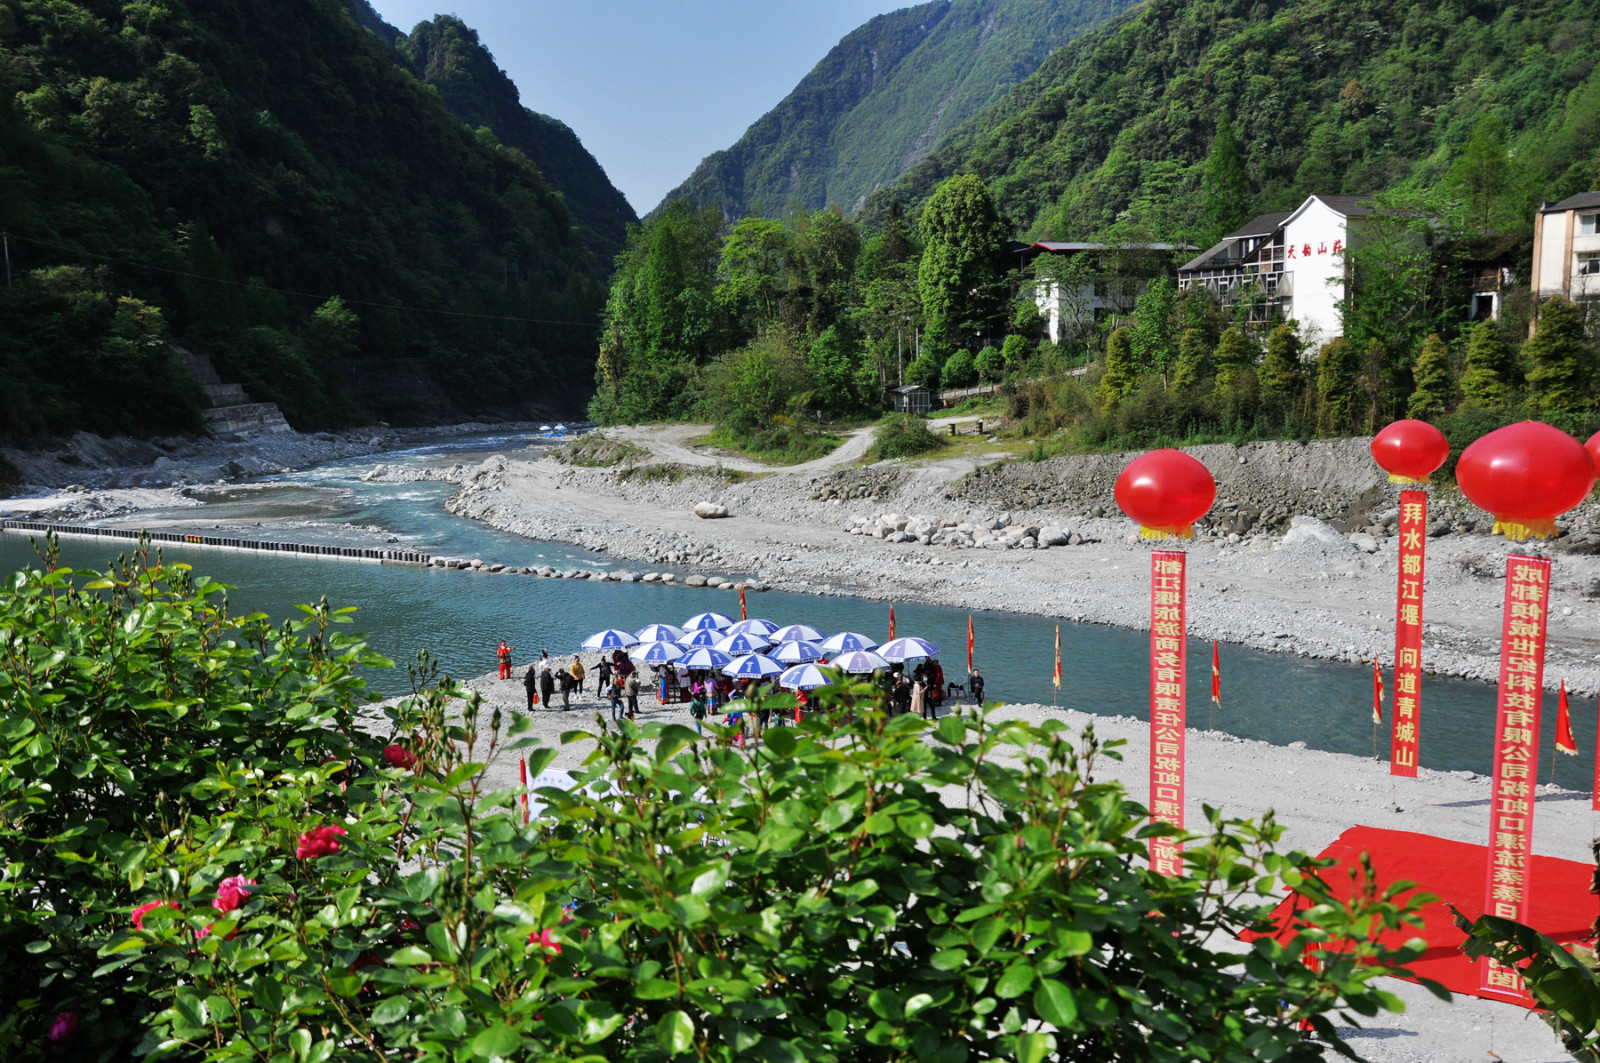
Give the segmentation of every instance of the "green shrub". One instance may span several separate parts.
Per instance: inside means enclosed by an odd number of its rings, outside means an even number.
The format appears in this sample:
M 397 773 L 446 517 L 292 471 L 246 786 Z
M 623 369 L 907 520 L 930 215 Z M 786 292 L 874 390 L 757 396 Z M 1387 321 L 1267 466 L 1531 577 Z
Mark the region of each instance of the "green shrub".
M 942 388 L 953 389 L 969 387 L 975 384 L 978 378 L 978 371 L 975 358 L 969 351 L 964 349 L 956 352 L 947 360 L 941 372 L 940 380 Z
M 1026 362 L 1036 348 L 1036 344 L 1021 335 L 1012 334 L 1005 337 L 1001 349 L 1001 355 L 1006 367 L 1013 369 L 1018 368 Z
M 1342 1049 L 1330 1012 L 1399 1010 L 1375 981 L 1422 951 L 1371 945 L 1370 925 L 1416 922 L 1415 904 L 1322 884 L 1306 854 L 1276 852 L 1277 824 L 1209 819 L 1184 847 L 1184 877 L 1146 870 L 1147 837 L 1165 832 L 1116 784 L 1093 782 L 1102 750 L 1091 733 L 980 716 L 885 717 L 873 686 L 838 684 L 815 693 L 805 724 L 772 729 L 747 749 L 676 723 L 597 725 L 577 790 L 541 789 L 544 811 L 523 827 L 514 793 L 485 790 L 484 762 L 526 750 L 531 774 L 554 758 L 457 688 L 432 686 L 426 660 L 412 675 L 419 693 L 381 710 L 357 710 L 365 693 L 354 669 L 381 662 L 330 627 L 348 616 L 323 604 L 286 629 L 224 614 L 219 586 L 175 569 L 131 565 L 99 578 L 60 570 L 19 576 L 0 597 L 7 746 L 0 762 L 0 840 L 9 861 L 0 907 L 8 965 L 0 1048 L 6 1059 L 125 1058 L 147 1053 L 199 1060 L 461 1059 L 732 1060 L 1318 1058 L 1299 1023 Z M 1283 883 L 1302 902 L 1284 933 L 1246 944 Z M 75 1013 L 75 1042 L 52 1047 L 45 1034 L 61 1012 Z
M 924 418 L 906 414 L 889 414 L 880 419 L 874 430 L 874 442 L 868 453 L 869 459 L 873 461 L 912 457 L 938 450 L 946 445 L 946 440 L 932 432 Z
M 1004 376 L 1006 365 L 1002 353 L 994 347 L 985 347 L 976 355 L 975 366 L 979 380 L 985 383 L 996 383 Z
M 940 386 L 942 364 L 930 353 L 926 351 L 915 359 L 906 367 L 904 377 L 907 384 L 936 389 Z

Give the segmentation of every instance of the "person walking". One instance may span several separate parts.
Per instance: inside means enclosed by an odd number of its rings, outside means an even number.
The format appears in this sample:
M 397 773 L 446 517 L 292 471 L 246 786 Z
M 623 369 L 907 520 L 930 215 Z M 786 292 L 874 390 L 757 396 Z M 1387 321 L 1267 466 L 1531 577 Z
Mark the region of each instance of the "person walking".
M 910 711 L 912 696 L 911 684 L 903 672 L 897 677 L 892 696 L 892 704 L 891 715 L 902 715 Z
M 985 685 L 985 681 L 977 668 L 972 668 L 968 684 L 968 691 L 975 704 L 982 705 Z
M 610 699 L 611 718 L 613 722 L 618 721 L 621 711 L 625 679 L 622 675 L 614 675 L 608 688 Z
M 555 689 L 555 679 L 553 673 L 548 666 L 548 659 L 544 658 L 540 663 L 544 666 L 539 669 L 538 676 L 540 692 L 546 707 L 552 707 L 553 696 Z
M 597 666 L 597 681 L 596 688 L 597 696 L 605 697 L 610 685 L 612 673 L 612 666 L 609 659 L 602 656 Z
M 706 718 L 708 713 L 707 703 L 703 691 L 697 685 L 689 703 L 689 711 L 694 721 L 697 733 L 703 735 L 703 722 Z
M 640 689 L 640 683 L 637 670 L 629 672 L 626 681 L 627 709 L 627 717 L 630 721 L 635 719 L 638 707 L 638 697 Z
M 523 681 L 525 687 L 527 702 L 527 711 L 531 713 L 539 702 L 538 687 L 538 677 L 535 665 L 530 664 L 524 674 Z
M 560 689 L 562 700 L 562 711 L 567 711 L 570 707 L 571 692 L 576 683 L 569 670 L 563 669 L 557 675 L 557 679 Z
M 511 678 L 512 674 L 512 651 L 503 639 L 499 643 L 497 654 L 499 662 L 499 678 L 503 680 Z
M 576 691 L 580 694 L 583 694 L 584 683 L 586 672 L 579 655 L 575 654 L 571 665 L 569 671 L 574 681 Z

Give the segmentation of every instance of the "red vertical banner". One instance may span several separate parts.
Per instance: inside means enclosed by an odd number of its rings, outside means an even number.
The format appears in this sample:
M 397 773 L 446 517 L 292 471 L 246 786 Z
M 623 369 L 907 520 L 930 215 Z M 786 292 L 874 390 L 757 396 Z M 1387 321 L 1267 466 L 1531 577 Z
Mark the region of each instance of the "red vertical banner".
M 894 607 L 890 603 L 889 610 L 888 629 L 889 641 L 893 641 L 895 637 L 895 620 Z
M 967 666 L 969 673 L 972 671 L 974 650 L 975 646 L 975 632 L 972 618 L 969 612 L 967 628 Z
M 1416 778 L 1420 736 L 1420 692 L 1422 671 L 1421 660 L 1427 512 L 1427 493 L 1421 490 L 1406 490 L 1401 493 L 1400 516 L 1398 529 L 1400 546 L 1397 592 L 1396 648 L 1394 662 L 1394 698 L 1392 720 L 1391 775 Z
M 1493 792 L 1484 911 L 1500 917 L 1528 924 L 1531 896 L 1530 855 L 1533 830 L 1538 741 L 1551 561 L 1512 554 L 1507 563 L 1493 777 Z M 1481 961 L 1481 989 L 1487 992 L 1526 1001 L 1530 999 L 1517 969 L 1487 957 Z
M 747 615 L 745 589 L 744 585 L 739 585 L 739 595 L 741 616 L 741 620 L 748 619 Z
M 1151 712 L 1150 805 L 1152 822 L 1168 823 L 1182 830 L 1184 823 L 1184 784 L 1186 705 L 1186 554 L 1174 551 L 1152 552 L 1151 646 L 1150 663 Z M 1150 839 L 1150 868 L 1163 875 L 1182 875 L 1181 843 L 1173 837 Z

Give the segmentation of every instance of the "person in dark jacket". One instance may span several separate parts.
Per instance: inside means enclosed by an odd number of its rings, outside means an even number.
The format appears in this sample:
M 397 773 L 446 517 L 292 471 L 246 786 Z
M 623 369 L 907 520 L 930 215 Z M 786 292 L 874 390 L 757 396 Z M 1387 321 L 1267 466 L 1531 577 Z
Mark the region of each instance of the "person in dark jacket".
M 545 705 L 550 708 L 555 688 L 555 678 L 552 670 L 547 668 L 539 672 L 540 691 Z
M 971 673 L 968 684 L 968 690 L 974 702 L 981 705 L 983 701 L 985 682 L 978 669 L 974 668 Z
M 535 709 L 538 687 L 538 676 L 536 664 L 530 664 L 527 669 L 523 678 L 527 701 L 527 711 L 531 712 Z

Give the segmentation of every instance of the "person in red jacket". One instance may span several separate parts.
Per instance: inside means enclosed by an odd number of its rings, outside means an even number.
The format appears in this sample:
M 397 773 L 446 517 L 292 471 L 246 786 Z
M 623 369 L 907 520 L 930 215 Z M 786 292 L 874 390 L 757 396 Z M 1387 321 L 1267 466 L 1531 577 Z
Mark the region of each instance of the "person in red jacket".
M 499 643 L 497 654 L 499 661 L 499 678 L 503 680 L 512 678 L 512 652 L 503 639 Z

